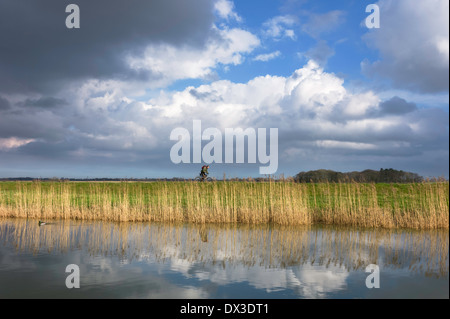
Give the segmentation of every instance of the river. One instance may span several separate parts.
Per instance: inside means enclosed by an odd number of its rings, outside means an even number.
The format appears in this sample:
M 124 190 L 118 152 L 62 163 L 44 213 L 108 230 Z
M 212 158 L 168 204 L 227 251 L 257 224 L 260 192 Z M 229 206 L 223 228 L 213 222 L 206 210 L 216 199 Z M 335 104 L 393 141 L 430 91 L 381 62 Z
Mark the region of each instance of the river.
M 449 298 L 449 230 L 435 231 L 360 229 L 345 227 L 320 226 L 284 227 L 272 225 L 251 226 L 245 225 L 210 225 L 139 223 L 115 223 L 88 221 L 54 221 L 40 227 L 37 220 L 14 219 L 0 219 L 0 298 L 140 298 L 163 299 L 241 299 L 362 298 Z

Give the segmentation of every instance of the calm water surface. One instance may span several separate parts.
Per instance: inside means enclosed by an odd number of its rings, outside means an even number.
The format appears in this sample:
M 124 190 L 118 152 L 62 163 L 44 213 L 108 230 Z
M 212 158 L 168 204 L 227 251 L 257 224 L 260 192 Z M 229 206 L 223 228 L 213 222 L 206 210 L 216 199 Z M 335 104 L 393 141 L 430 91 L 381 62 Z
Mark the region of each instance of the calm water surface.
M 57 221 L 40 227 L 37 220 L 0 219 L 0 298 L 181 298 L 185 299 L 222 298 L 288 299 L 309 298 L 449 298 L 449 231 L 379 230 L 314 226 L 300 227 L 256 226 L 178 225 L 147 223 L 124 223 Z M 371 274 L 364 271 L 370 263 L 379 266 L 380 288 L 367 289 L 365 279 Z M 65 280 L 71 274 L 65 270 L 68 264 L 78 265 L 80 272 L 80 288 L 67 289 Z

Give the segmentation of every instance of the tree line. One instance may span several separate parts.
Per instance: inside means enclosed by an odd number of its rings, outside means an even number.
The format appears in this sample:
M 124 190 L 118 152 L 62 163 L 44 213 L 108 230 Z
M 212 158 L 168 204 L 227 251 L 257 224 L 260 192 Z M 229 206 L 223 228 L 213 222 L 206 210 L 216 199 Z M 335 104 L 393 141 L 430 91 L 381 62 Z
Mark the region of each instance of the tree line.
M 312 171 L 298 173 L 293 179 L 297 182 L 304 183 L 333 182 L 337 183 L 342 182 L 349 182 L 351 181 L 365 183 L 407 183 L 422 182 L 424 178 L 415 173 L 392 169 L 393 168 L 385 169 L 382 168 L 378 171 L 368 169 L 360 172 L 355 171 L 346 173 L 323 169 Z

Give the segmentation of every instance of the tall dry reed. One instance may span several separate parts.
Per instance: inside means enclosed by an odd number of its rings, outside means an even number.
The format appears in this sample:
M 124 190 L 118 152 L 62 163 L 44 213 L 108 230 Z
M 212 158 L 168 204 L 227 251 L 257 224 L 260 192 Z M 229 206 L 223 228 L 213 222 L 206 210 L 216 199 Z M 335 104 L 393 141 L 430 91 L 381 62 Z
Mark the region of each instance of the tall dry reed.
M 43 219 L 103 220 L 108 221 L 155 221 L 203 223 L 232 223 L 255 224 L 305 225 L 317 223 L 358 226 L 363 227 L 433 229 L 441 228 L 449 229 L 449 184 L 445 182 L 405 184 L 320 183 L 316 184 L 299 184 L 289 180 L 259 182 L 251 181 L 246 182 L 226 181 L 208 183 L 194 182 L 131 182 L 110 183 L 94 182 L 28 182 L 0 183 L 0 217 L 17 217 Z

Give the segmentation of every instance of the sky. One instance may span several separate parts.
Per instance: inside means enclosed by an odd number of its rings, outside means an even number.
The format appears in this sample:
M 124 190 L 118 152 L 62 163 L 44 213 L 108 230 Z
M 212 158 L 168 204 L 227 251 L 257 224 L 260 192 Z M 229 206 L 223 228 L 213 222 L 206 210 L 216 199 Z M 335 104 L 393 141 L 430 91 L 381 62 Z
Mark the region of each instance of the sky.
M 370 169 L 391 168 L 414 172 L 426 177 L 449 177 L 449 2 L 445 0 L 314 0 L 96 0 L 1 0 L 0 5 L 0 177 L 133 178 L 195 177 L 203 164 L 210 162 L 210 174 L 215 177 L 261 177 L 261 168 L 273 164 L 273 175 L 293 176 L 302 171 L 325 169 L 346 172 Z M 243 144 L 227 144 L 225 140 L 227 129 L 257 132 L 257 150 L 251 147 L 251 137 Z M 79 28 L 67 28 L 66 19 L 75 17 L 65 9 L 71 3 L 79 7 Z M 365 8 L 374 3 L 379 9 L 379 28 L 369 28 L 366 19 L 375 13 Z M 173 154 L 187 155 L 190 160 L 178 163 Z M 268 142 L 270 129 L 277 129 L 277 135 L 271 136 L 274 145 Z M 245 155 L 243 162 L 232 156 L 240 152 Z M 202 150 L 200 161 L 195 161 L 195 151 Z M 232 161 L 225 161 L 227 151 L 231 154 Z M 199 139 L 196 130 L 205 135 Z M 267 139 L 260 132 L 267 132 Z

